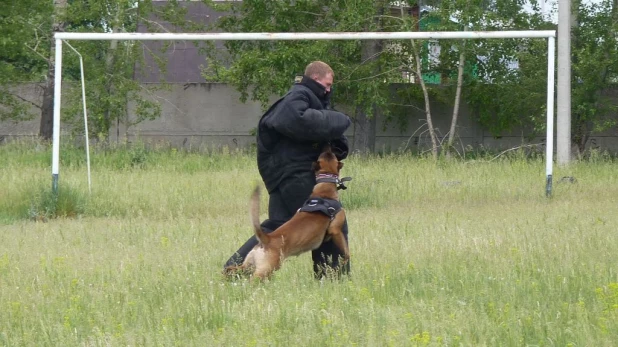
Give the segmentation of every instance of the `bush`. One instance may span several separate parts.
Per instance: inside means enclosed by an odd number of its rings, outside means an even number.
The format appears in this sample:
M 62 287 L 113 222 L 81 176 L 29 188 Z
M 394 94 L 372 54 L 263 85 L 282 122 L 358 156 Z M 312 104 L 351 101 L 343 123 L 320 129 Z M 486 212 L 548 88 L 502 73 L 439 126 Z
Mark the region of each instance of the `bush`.
M 81 192 L 64 184 L 55 194 L 49 187 L 39 187 L 37 191 L 31 196 L 30 205 L 28 212 L 28 218 L 39 221 L 44 221 L 51 218 L 66 217 L 72 218 L 77 217 L 83 214 L 85 210 L 86 198 Z

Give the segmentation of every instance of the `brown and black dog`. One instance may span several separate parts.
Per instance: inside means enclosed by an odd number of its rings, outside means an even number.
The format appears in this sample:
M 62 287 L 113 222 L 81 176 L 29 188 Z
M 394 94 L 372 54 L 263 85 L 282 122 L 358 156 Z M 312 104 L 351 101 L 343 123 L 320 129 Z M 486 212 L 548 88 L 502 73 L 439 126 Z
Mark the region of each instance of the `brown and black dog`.
M 224 270 L 225 274 L 229 275 L 253 272 L 253 278 L 264 279 L 269 278 L 272 273 L 280 268 L 285 258 L 298 255 L 316 249 L 325 241 L 332 239 L 344 254 L 343 265 L 349 260 L 349 247 L 342 231 L 346 216 L 343 208 L 331 216 L 321 212 L 305 212 L 302 208 L 287 222 L 271 233 L 265 233 L 261 228 L 259 217 L 260 189 L 258 185 L 251 196 L 251 217 L 255 233 L 259 243 L 247 256 L 242 265 L 229 267 Z M 332 152 L 330 146 L 326 146 L 317 161 L 313 163 L 313 169 L 316 174 L 316 184 L 308 200 L 321 201 L 325 199 L 339 201 L 338 193 L 341 183 L 338 177 L 340 170 L 343 166 Z

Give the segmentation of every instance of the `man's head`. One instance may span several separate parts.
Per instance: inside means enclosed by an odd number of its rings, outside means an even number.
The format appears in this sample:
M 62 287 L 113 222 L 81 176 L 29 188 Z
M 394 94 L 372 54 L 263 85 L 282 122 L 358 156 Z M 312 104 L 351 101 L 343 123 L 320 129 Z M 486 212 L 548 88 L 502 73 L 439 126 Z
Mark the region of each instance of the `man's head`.
M 317 82 L 323 86 L 327 92 L 331 92 L 331 87 L 333 83 L 334 73 L 331 67 L 325 63 L 320 61 L 315 61 L 306 66 L 304 75 L 309 77 Z

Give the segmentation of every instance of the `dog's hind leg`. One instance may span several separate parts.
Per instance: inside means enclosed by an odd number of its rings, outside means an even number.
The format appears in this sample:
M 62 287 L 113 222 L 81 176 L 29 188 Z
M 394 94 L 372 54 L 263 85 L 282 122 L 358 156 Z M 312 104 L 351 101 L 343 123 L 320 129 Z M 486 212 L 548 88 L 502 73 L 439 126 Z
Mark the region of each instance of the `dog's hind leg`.
M 269 279 L 273 272 L 279 269 L 281 265 L 282 260 L 280 255 L 276 252 L 268 251 L 264 251 L 264 252 L 256 256 L 255 269 L 253 274 L 252 281 L 258 279 L 262 281 L 266 279 Z

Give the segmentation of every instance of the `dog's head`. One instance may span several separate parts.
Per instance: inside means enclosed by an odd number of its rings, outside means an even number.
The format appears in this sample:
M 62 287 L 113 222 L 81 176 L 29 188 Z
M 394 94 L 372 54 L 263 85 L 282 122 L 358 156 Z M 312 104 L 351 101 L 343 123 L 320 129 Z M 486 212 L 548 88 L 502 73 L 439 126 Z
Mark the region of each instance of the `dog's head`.
M 330 145 L 326 145 L 323 149 L 317 161 L 312 164 L 313 171 L 317 174 L 332 174 L 339 175 L 340 170 L 343 166 L 343 163 L 337 160 L 337 158 L 333 152 Z

